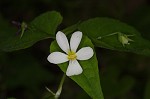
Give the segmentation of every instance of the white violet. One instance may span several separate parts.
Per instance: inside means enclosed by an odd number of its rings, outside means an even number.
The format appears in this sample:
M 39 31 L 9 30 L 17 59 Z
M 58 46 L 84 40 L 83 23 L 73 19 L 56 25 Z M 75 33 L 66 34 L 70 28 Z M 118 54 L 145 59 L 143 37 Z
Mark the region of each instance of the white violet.
M 82 32 L 78 31 L 74 32 L 71 37 L 70 41 L 70 45 L 68 42 L 68 40 L 66 36 L 63 32 L 59 31 L 58 31 L 56 35 L 56 40 L 59 46 L 65 53 L 59 52 L 53 52 L 49 55 L 47 59 L 48 59 L 49 62 L 55 64 L 59 64 L 69 61 L 69 64 L 66 71 L 66 75 L 69 76 L 78 75 L 82 73 L 83 71 L 83 70 L 78 61 L 76 60 L 86 60 L 90 59 L 93 55 L 94 53 L 92 48 L 90 47 L 84 47 L 77 51 L 77 49 L 81 41 L 82 37 Z

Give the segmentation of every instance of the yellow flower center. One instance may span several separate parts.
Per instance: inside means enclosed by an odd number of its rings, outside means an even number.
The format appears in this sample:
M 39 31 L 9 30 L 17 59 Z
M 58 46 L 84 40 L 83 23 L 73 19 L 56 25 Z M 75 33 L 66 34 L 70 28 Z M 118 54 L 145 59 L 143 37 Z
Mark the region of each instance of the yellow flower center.
M 77 57 L 75 52 L 71 51 L 69 51 L 68 54 L 68 59 L 71 60 L 75 60 L 76 58 Z

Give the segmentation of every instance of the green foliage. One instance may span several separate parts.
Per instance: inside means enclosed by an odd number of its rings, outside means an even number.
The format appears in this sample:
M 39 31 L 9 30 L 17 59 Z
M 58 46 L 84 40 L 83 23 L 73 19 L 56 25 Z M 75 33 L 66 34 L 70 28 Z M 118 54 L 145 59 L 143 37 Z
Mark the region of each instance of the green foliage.
M 36 30 L 37 28 L 37 31 L 40 31 L 44 33 L 50 34 L 50 36 L 55 37 L 55 33 L 58 26 L 62 21 L 62 17 L 58 12 L 52 11 L 51 12 L 47 12 L 39 16 L 32 21 L 31 24 Z
M 14 36 L 9 38 L 2 42 L 0 42 L 0 49 L 4 51 L 9 51 L 10 52 L 11 51 L 23 49 L 27 48 L 31 46 L 35 43 L 40 40 L 45 39 L 50 36 L 47 34 L 46 34 L 36 31 L 27 30 L 24 34 L 22 38 L 19 37 L 21 36 Z
M 84 61 L 79 61 L 79 62 L 83 69 L 83 73 L 79 75 L 70 77 L 72 79 L 82 88 L 87 92 L 92 99 L 104 99 L 103 96 L 101 89 L 99 77 L 98 64 L 96 56 L 96 52 L 93 57 L 91 59 Z M 84 36 L 82 39 L 82 40 L 80 44 L 79 49 L 83 47 L 88 46 L 92 47 L 94 50 L 94 47 L 92 43 L 88 37 Z M 57 51 L 61 51 L 61 50 L 55 40 L 51 45 L 50 47 L 50 51 L 52 52 Z M 64 64 L 59 64 L 59 66 L 63 72 L 65 72 L 68 66 L 68 63 L 62 63 Z
M 81 31 L 85 34 L 91 39 L 95 46 L 109 49 L 114 50 L 122 51 L 131 52 L 144 55 L 150 56 L 150 41 L 147 40 L 142 38 L 140 34 L 137 30 L 130 26 L 117 20 L 106 18 L 93 18 L 95 19 L 90 19 L 80 24 L 79 29 Z M 119 32 L 126 35 L 134 35 L 129 38 L 133 40 L 133 42 L 132 42 L 124 47 L 118 39 L 118 35 L 110 35 L 117 32 Z M 111 36 L 108 36 L 109 35 Z M 100 38 L 102 39 L 99 39 Z
M 45 39 L 54 37 L 55 33 L 56 30 L 59 24 L 61 23 L 62 19 L 61 15 L 57 12 L 53 11 L 52 12 L 48 12 L 41 15 L 36 18 L 27 26 L 27 30 L 25 31 L 23 36 L 20 39 L 20 36 L 15 35 L 15 32 L 8 27 L 6 30 L 9 29 L 11 30 L 8 32 L 4 32 L 0 31 L 1 32 L 0 37 L 3 38 L 3 42 L 1 39 L 0 45 L 0 49 L 4 51 L 11 51 L 23 49 L 27 48 L 31 46 L 37 42 L 38 41 Z M 14 32 L 14 35 L 9 35 L 10 32 Z M 4 34 L 2 33 L 6 33 L 6 34 Z M 7 36 L 6 35 L 7 33 Z
M 62 31 L 66 33 L 66 35 L 70 34 L 77 29 L 83 32 L 85 36 L 82 39 L 81 43 L 79 47 L 80 48 L 87 46 L 94 48 L 94 46 L 114 50 L 135 53 L 150 56 L 150 41 L 144 39 L 138 31 L 131 26 L 128 25 L 117 20 L 106 18 L 93 18 L 95 19 L 90 19 L 81 23 L 78 23 L 64 29 Z M 23 49 L 27 48 L 31 46 L 37 42 L 44 39 L 51 38 L 55 38 L 55 33 L 58 26 L 62 20 L 62 16 L 57 12 L 53 11 L 51 12 L 47 12 L 35 18 L 31 23 L 27 24 L 27 28 L 23 28 L 21 35 L 15 35 L 15 29 L 10 27 L 8 23 L 1 18 L 0 28 L 0 50 L 5 51 L 11 51 Z M 17 69 L 14 75 L 10 70 L 6 76 L 5 81 L 6 79 L 6 85 L 11 88 L 15 87 L 19 85 L 29 87 L 35 85 L 39 85 L 39 81 L 40 82 L 48 78 L 45 76 L 50 74 L 44 70 L 31 58 L 24 59 L 20 58 L 12 59 L 9 63 Z M 73 80 L 82 88 L 86 91 L 91 98 L 96 99 L 104 99 L 103 96 L 100 83 L 99 75 L 97 57 L 96 59 L 96 52 L 91 59 L 84 61 L 79 61 L 84 71 L 81 75 L 70 77 Z M 107 81 L 103 80 L 104 86 L 106 86 L 111 90 L 106 90 L 106 92 L 109 96 L 114 97 L 118 95 L 122 95 L 130 90 L 134 83 L 135 82 L 133 78 L 129 76 L 126 76 L 121 79 L 119 79 L 115 76 L 113 74 L 118 73 L 119 76 L 119 72 L 113 67 L 109 73 L 113 75 L 105 76 L 109 78 L 107 80 L 113 81 L 112 76 L 114 76 L 116 82 L 111 83 L 110 86 L 105 85 Z M 51 52 L 57 51 L 61 51 L 55 40 L 50 47 Z M 67 69 L 68 63 L 63 63 L 58 65 L 64 73 Z M 148 91 L 149 93 L 149 82 L 146 90 L 145 99 L 149 96 Z M 36 74 L 40 74 L 40 77 L 35 78 Z M 22 64 L 25 60 L 29 63 Z M 26 80 L 32 82 L 23 82 Z M 32 65 L 32 69 L 28 66 Z M 32 75 L 34 70 L 35 75 Z M 33 82 L 30 80 L 34 78 Z M 16 61 L 20 61 L 17 63 L 16 65 Z M 19 74 L 25 74 L 23 75 L 17 75 Z M 18 82 L 12 82 L 16 80 Z M 35 90 L 37 89 L 32 88 Z M 28 71 L 28 73 L 25 72 Z

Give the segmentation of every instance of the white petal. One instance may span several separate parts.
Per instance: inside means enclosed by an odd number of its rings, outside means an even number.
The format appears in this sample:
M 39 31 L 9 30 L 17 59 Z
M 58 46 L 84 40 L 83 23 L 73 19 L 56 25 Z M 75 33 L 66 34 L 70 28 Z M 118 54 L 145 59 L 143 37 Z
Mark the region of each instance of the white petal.
M 74 32 L 71 37 L 70 42 L 70 47 L 72 51 L 76 52 L 77 49 L 79 45 L 82 38 L 82 32 L 78 31 L 76 32 Z
M 67 61 L 68 61 L 67 55 L 63 53 L 59 52 L 54 52 L 50 54 L 47 58 L 47 59 L 50 63 L 57 64 L 63 63 Z
M 83 71 L 83 70 L 77 60 L 72 60 L 74 61 L 69 61 L 69 65 L 67 69 L 66 74 L 68 76 L 78 75 L 82 73 Z
M 64 52 L 68 53 L 69 49 L 70 51 L 68 40 L 66 36 L 63 32 L 59 31 L 58 31 L 56 35 L 56 40 L 59 46 Z
M 78 61 L 79 60 L 86 60 L 90 59 L 93 55 L 94 53 L 92 48 L 90 47 L 84 47 L 82 48 L 76 53 Z

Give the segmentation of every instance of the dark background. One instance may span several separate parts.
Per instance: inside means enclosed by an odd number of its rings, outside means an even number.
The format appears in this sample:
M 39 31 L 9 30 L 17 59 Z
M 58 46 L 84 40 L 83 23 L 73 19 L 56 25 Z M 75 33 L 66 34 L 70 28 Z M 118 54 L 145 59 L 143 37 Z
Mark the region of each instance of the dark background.
M 65 28 L 80 21 L 86 20 L 90 18 L 99 17 L 108 17 L 120 20 L 134 27 L 141 32 L 142 36 L 147 39 L 150 39 L 150 4 L 149 0 L 0 0 L 0 18 L 10 23 L 10 28 L 15 26 L 11 22 L 14 20 L 20 22 L 24 21 L 28 23 L 34 19 L 37 16 L 44 12 L 49 11 L 55 10 L 61 13 L 64 18 L 62 24 L 59 26 L 58 31 Z M 60 81 L 61 77 L 63 74 L 61 70 L 55 65 L 50 64 L 47 60 L 47 56 L 49 55 L 49 46 L 52 40 L 44 40 L 37 43 L 33 46 L 29 48 L 22 50 L 11 52 L 0 52 L 0 99 L 6 99 L 9 97 L 14 97 L 17 99 L 43 99 L 48 94 L 49 94 L 45 87 L 46 86 L 52 90 L 56 91 Z M 130 53 L 107 50 L 107 49 L 96 48 L 99 65 L 101 84 L 105 99 L 150 99 L 150 58 L 145 56 Z M 71 79 L 67 78 L 65 81 L 62 93 L 60 99 L 91 99 L 76 83 L 74 83 Z M 4 24 L 3 22 L 0 22 L 0 26 Z M 8 27 L 7 31 L 11 32 Z

